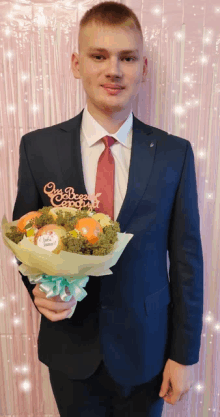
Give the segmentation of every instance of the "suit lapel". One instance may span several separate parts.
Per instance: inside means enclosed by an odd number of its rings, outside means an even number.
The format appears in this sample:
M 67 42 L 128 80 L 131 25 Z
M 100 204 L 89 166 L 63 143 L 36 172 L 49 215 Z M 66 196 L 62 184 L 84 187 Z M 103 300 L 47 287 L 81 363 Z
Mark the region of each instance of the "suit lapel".
M 144 124 L 133 115 L 133 132 L 130 164 L 127 189 L 123 203 L 116 221 L 120 224 L 122 234 L 124 230 L 143 195 L 147 186 L 153 166 L 156 149 L 157 140 L 153 134 L 153 129 L 149 126 Z M 59 126 L 60 134 L 56 134 L 56 138 L 59 162 L 63 177 L 64 188 L 69 187 L 73 187 L 75 192 L 81 194 L 88 194 L 86 188 L 84 180 L 81 152 L 80 139 L 80 132 L 83 110 L 75 117 L 63 123 Z

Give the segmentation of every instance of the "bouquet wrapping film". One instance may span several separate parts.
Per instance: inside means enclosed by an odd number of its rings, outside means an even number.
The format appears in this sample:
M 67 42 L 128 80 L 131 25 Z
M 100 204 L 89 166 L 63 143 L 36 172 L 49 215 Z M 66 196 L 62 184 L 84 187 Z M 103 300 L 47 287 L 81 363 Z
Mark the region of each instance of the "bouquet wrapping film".
M 22 240 L 17 244 L 10 240 L 5 234 L 10 231 L 10 226 L 17 226 L 18 220 L 9 223 L 4 215 L 2 219 L 2 234 L 5 245 L 12 251 L 18 260 L 22 262 L 18 269 L 24 275 L 28 277 L 30 283 L 35 284 L 40 283 L 39 289 L 46 293 L 46 298 L 54 297 L 59 294 L 63 301 L 69 301 L 73 295 L 77 301 L 82 301 L 88 293 L 83 289 L 89 280 L 87 275 L 94 276 L 110 275 L 112 272 L 109 268 L 115 265 L 134 234 L 121 233 L 117 232 L 118 241 L 114 243 L 114 248 L 112 252 L 104 256 L 86 255 L 63 251 L 61 250 L 59 254 L 55 254 L 42 248 L 32 243 L 24 236 Z M 77 305 L 74 305 L 68 318 L 72 317 Z M 69 288 L 69 296 L 66 292 L 65 287 Z

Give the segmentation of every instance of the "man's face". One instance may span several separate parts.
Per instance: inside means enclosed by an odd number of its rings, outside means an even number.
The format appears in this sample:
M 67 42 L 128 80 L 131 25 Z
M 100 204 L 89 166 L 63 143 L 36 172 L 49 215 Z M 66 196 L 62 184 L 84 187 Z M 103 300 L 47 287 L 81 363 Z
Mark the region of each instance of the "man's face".
M 139 91 L 141 83 L 144 81 L 147 73 L 146 66 L 143 55 L 143 47 L 141 42 L 141 38 L 138 32 L 131 30 L 126 30 L 121 28 L 99 27 L 91 24 L 81 31 L 79 40 L 80 44 L 80 54 L 72 54 L 71 64 L 73 73 L 75 78 L 82 79 L 83 86 L 87 96 L 87 102 L 88 108 L 98 109 L 107 114 L 112 115 L 122 112 L 126 109 L 130 111 L 132 103 Z M 124 88 L 116 95 L 109 94 L 103 87 L 104 84 L 114 84 L 118 84 Z M 106 51 L 99 51 L 94 48 L 104 48 Z M 134 52 L 121 52 L 125 50 L 131 50 Z

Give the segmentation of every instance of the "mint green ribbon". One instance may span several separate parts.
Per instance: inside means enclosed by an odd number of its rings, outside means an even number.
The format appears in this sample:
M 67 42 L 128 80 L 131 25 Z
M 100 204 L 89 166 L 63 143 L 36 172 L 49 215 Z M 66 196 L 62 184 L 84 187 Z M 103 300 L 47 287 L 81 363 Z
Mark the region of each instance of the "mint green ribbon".
M 66 278 L 57 276 L 52 276 L 43 274 L 31 279 L 31 276 L 29 279 L 30 282 L 35 284 L 40 283 L 39 289 L 46 293 L 46 298 L 50 298 L 59 295 L 62 301 L 69 301 L 73 295 L 77 301 L 81 301 L 87 296 L 87 292 L 83 289 L 86 285 L 89 280 L 89 276 L 85 276 L 74 278 L 75 277 L 70 278 Z M 65 287 L 69 287 L 70 295 L 66 294 Z

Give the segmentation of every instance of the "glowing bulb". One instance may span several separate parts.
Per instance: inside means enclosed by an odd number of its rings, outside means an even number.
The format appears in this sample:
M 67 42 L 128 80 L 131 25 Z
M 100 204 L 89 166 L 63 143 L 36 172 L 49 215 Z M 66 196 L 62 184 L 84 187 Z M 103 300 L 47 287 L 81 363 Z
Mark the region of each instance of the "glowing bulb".
M 175 38 L 178 40 L 180 40 L 184 39 L 184 35 L 183 32 L 176 32 L 175 34 Z
M 202 64 L 206 64 L 208 61 L 208 57 L 204 55 L 200 57 L 200 61 Z
M 5 303 L 2 301 L 0 301 L 0 310 L 3 310 L 5 306 Z
M 206 157 L 206 150 L 205 149 L 201 149 L 198 153 L 198 157 L 201 159 L 205 159 Z
M 23 381 L 20 385 L 20 387 L 21 391 L 28 392 L 30 392 L 31 388 L 31 384 L 29 380 L 27 380 Z
M 38 108 L 39 109 L 38 105 L 33 105 L 32 108 L 33 112 L 37 112 Z
M 220 331 L 220 323 L 217 323 L 214 327 L 215 330 Z
M 17 266 L 17 261 L 15 257 L 13 257 L 11 261 L 13 263 L 11 264 L 16 264 Z
M 5 35 L 8 36 L 11 34 L 11 30 L 8 28 L 6 28 L 5 31 Z
M 204 385 L 200 383 L 197 383 L 194 387 L 195 390 L 199 393 L 204 391 Z
M 174 110 L 175 114 L 181 115 L 185 113 L 185 110 L 183 106 L 179 105 L 177 105 Z
M 15 110 L 15 106 L 13 105 L 9 105 L 8 108 L 9 113 L 10 112 L 14 112 Z
M 207 314 L 205 318 L 204 317 L 205 322 L 210 323 L 213 321 L 213 316 L 210 312 L 209 314 Z
M 22 72 L 21 79 L 23 81 L 24 81 L 28 79 L 29 77 L 27 74 L 23 73 Z
M 12 51 L 8 51 L 6 54 L 6 55 L 8 58 L 12 58 L 14 54 L 13 53 Z
M 191 80 L 189 75 L 185 75 L 183 78 L 183 82 L 187 83 L 191 81 Z
M 155 7 L 151 10 L 152 14 L 156 15 L 160 15 L 161 13 L 161 8 L 158 6 Z
M 21 366 L 21 373 L 26 373 L 30 370 L 29 369 L 25 364 L 22 368 Z
M 212 199 L 213 201 L 213 193 L 206 193 L 206 198 L 211 200 Z
M 209 37 L 206 37 L 203 39 L 203 43 L 206 44 L 210 44 L 212 41 Z
M 13 321 L 14 325 L 17 326 L 19 324 L 21 324 L 21 320 L 18 318 L 14 318 Z

